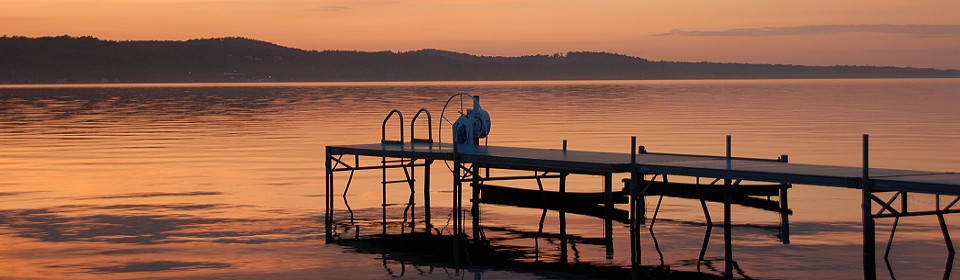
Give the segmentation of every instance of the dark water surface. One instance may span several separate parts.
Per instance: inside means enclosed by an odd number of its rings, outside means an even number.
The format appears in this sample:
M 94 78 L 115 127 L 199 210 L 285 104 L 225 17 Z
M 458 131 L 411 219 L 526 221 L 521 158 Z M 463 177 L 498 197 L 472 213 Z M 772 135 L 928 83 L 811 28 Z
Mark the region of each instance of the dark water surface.
M 206 277 L 243 278 L 449 278 L 522 278 L 563 277 L 543 271 L 497 267 L 476 267 L 460 272 L 413 255 L 364 249 L 342 244 L 323 244 L 323 147 L 329 145 L 379 142 L 381 121 L 390 109 L 398 108 L 410 116 L 423 106 L 438 114 L 446 98 L 457 91 L 480 95 L 493 120 L 490 145 L 559 148 L 563 139 L 569 140 L 569 149 L 628 153 L 631 134 L 650 151 L 723 155 L 724 135 L 732 134 L 734 156 L 774 158 L 788 153 L 791 162 L 860 166 L 860 133 L 871 133 L 872 167 L 960 172 L 960 79 L 897 80 L 625 81 L 595 82 L 504 82 L 309 84 L 145 85 L 62 87 L 2 87 L 0 95 L 0 278 L 183 278 Z M 734 254 L 739 265 L 738 277 L 793 279 L 844 279 L 861 277 L 860 194 L 858 190 L 795 185 L 790 191 L 790 245 L 778 238 L 779 214 L 746 207 L 734 206 Z M 713 227 L 703 262 L 697 262 L 706 229 L 699 202 L 666 197 L 655 227 L 656 244 L 646 231 L 642 241 L 644 265 L 666 264 L 673 270 L 719 275 L 723 268 L 723 230 Z M 493 243 L 527 248 L 521 262 L 554 262 L 560 257 L 557 212 L 547 211 L 541 239 L 520 238 L 538 232 L 541 210 L 485 205 L 483 222 Z M 935 217 L 902 218 L 889 260 L 892 273 L 899 279 L 941 279 L 947 266 L 947 251 Z M 347 197 L 356 219 L 373 225 L 380 220 L 380 171 L 357 172 Z M 615 256 L 608 261 L 603 244 L 574 243 L 568 258 L 573 263 L 626 267 L 630 263 L 627 224 L 614 224 Z M 434 164 L 433 223 L 441 228 L 450 220 L 450 175 L 444 164 Z M 603 237 L 602 220 L 568 213 L 566 233 L 585 241 Z M 601 177 L 571 176 L 568 191 L 597 191 L 603 186 Z M 881 257 L 892 220 L 878 220 L 877 246 Z M 934 196 L 911 195 L 911 207 L 933 207 Z M 406 202 L 410 191 L 400 187 L 389 192 L 391 203 Z M 722 220 L 722 205 L 708 202 L 714 222 Z M 405 205 L 389 205 L 390 220 L 399 220 Z M 947 216 L 947 226 L 956 231 L 960 218 Z M 881 278 L 891 277 L 880 257 L 878 265 Z M 422 196 L 416 196 L 417 213 L 422 213 Z M 538 244 L 539 254 L 528 252 Z

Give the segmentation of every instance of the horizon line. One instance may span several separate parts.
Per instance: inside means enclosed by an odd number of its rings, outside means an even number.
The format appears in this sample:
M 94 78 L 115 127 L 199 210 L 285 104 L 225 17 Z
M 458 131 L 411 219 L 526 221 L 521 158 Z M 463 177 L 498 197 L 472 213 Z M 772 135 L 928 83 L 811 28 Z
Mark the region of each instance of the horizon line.
M 960 79 L 960 77 L 891 78 L 887 77 L 882 78 L 862 77 L 860 78 L 737 78 L 725 79 L 719 78 L 697 79 L 582 79 L 564 80 L 560 79 L 552 80 L 436 80 L 372 81 L 319 81 L 285 82 L 254 81 L 246 82 L 175 82 L 129 83 L 66 83 L 62 84 L 52 83 L 17 84 L 6 84 L 0 83 L 0 89 L 33 89 L 56 88 L 144 88 L 155 87 L 170 88 L 193 87 L 287 87 L 309 85 L 349 86 L 357 85 L 378 86 L 393 86 L 397 84 L 404 84 L 413 85 L 420 84 L 427 85 L 450 84 L 473 84 L 477 83 L 490 84 L 518 84 L 541 83 L 561 83 L 582 84 L 602 82 L 607 83 L 665 82 L 678 81 L 766 81 L 829 80 L 833 81 L 850 80 L 933 80 Z
M 929 69 L 945 71 L 960 71 L 960 69 L 907 66 L 877 65 L 821 64 L 797 64 L 758 62 L 707 61 L 709 60 L 691 61 L 667 60 L 654 60 L 632 55 L 614 52 L 599 50 L 581 50 L 562 52 L 547 54 L 540 53 L 515 56 L 474 54 L 468 52 L 454 51 L 437 48 L 428 48 L 414 49 L 403 51 L 388 50 L 368 51 L 361 50 L 327 49 L 323 50 L 315 49 L 311 50 L 279 44 L 274 42 L 258 39 L 240 36 L 213 37 L 205 38 L 175 39 L 139 39 L 123 40 L 105 39 L 90 35 L 76 36 L 67 34 L 33 37 L 21 35 L 15 35 L 1 34 L 0 38 L 51 39 L 61 38 L 82 39 L 87 38 L 105 42 L 123 43 L 126 42 L 178 42 L 182 43 L 191 41 L 208 40 L 240 39 L 254 41 L 307 52 L 346 52 L 369 53 L 380 53 L 385 52 L 399 54 L 433 50 L 473 56 L 477 57 L 496 58 L 516 58 L 536 56 L 554 56 L 562 54 L 565 57 L 571 53 L 596 53 L 618 55 L 627 57 L 655 62 L 705 63 L 732 64 L 743 64 L 789 66 L 834 67 L 887 67 L 921 69 Z

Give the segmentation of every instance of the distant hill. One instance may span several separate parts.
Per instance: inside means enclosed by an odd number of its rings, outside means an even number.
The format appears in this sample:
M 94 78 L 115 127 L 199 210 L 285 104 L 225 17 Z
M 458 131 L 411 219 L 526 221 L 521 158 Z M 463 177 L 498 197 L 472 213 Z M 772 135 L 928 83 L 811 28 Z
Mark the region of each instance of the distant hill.
M 198 39 L 185 41 L 108 41 L 90 37 L 72 37 L 66 36 L 34 38 L 0 36 L 0 83 L 83 83 L 184 82 L 289 81 L 432 81 L 455 80 L 569 80 L 642 79 L 755 79 L 778 78 L 881 78 L 960 77 L 960 71 L 916 68 L 857 66 L 808 66 L 730 63 L 649 61 L 641 58 L 602 52 L 571 52 L 564 55 L 535 55 L 515 57 L 500 57 L 482 56 L 431 49 L 406 52 L 308 51 L 243 38 Z

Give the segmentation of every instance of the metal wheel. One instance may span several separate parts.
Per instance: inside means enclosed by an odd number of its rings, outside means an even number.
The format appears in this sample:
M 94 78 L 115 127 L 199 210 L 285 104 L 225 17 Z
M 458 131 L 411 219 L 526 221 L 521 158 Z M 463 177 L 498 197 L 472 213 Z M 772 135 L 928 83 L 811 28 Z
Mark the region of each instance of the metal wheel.
M 445 103 L 440 116 L 441 122 L 438 131 L 438 142 L 443 144 L 444 126 L 447 126 L 449 131 L 453 131 L 453 125 L 459 117 L 466 116 L 467 108 L 472 108 L 473 101 L 474 99 L 472 95 L 465 93 L 456 93 L 449 98 Z M 464 99 L 468 102 L 469 106 L 464 108 Z
M 466 93 L 455 93 L 445 103 L 441 112 L 440 117 L 441 121 L 438 130 L 438 143 L 443 144 L 444 126 L 447 126 L 449 131 L 453 131 L 454 123 L 459 118 L 462 116 L 466 116 L 467 112 L 467 108 L 472 108 L 473 96 Z M 452 173 L 454 169 L 447 160 L 442 161 Z M 468 101 L 469 107 L 464 107 L 464 100 Z M 450 139 L 451 143 L 453 146 L 453 139 Z

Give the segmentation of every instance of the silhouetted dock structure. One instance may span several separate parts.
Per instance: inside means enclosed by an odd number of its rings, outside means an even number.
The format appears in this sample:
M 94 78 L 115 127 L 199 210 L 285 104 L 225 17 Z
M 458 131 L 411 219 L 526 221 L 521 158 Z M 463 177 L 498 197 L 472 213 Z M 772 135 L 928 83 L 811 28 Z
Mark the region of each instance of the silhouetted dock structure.
M 451 205 L 453 209 L 453 225 L 454 245 L 455 256 L 464 242 L 468 242 L 463 219 L 463 182 L 468 182 L 472 189 L 468 192 L 472 197 L 473 242 L 482 242 L 483 237 L 480 231 L 480 203 L 485 184 L 491 186 L 489 195 L 508 192 L 507 196 L 517 196 L 507 205 L 515 205 L 526 199 L 532 201 L 547 199 L 551 201 L 544 209 L 556 209 L 560 212 L 561 234 L 565 232 L 564 215 L 566 211 L 589 211 L 593 216 L 602 215 L 605 219 L 605 234 L 608 256 L 612 256 L 612 220 L 623 220 L 623 210 L 615 209 L 617 203 L 629 203 L 627 222 L 631 225 L 631 262 L 634 268 L 639 267 L 640 249 L 638 242 L 645 211 L 642 196 L 671 194 L 683 197 L 720 201 L 724 204 L 725 273 L 732 278 L 733 260 L 731 233 L 731 205 L 735 199 L 753 195 L 778 196 L 779 202 L 754 205 L 759 208 L 779 212 L 783 223 L 788 223 L 787 189 L 793 184 L 862 189 L 864 278 L 876 279 L 875 233 L 874 218 L 898 217 L 928 215 L 937 215 L 951 259 L 955 251 L 942 215 L 959 212 L 960 173 L 869 168 L 868 135 L 863 135 L 863 167 L 853 167 L 789 163 L 785 154 L 776 159 L 731 157 L 730 139 L 727 135 L 727 154 L 723 156 L 648 153 L 632 139 L 628 152 L 620 153 L 491 146 L 465 144 L 455 145 L 411 137 L 411 141 L 404 140 L 402 115 L 400 140 L 388 141 L 385 134 L 381 143 L 326 146 L 326 239 L 333 241 L 333 226 L 338 222 L 334 216 L 335 172 L 351 172 L 344 194 L 356 170 L 381 170 L 384 206 L 388 184 L 407 184 L 413 193 L 417 184 L 412 173 L 421 166 L 426 224 L 425 231 L 430 232 L 431 177 L 430 168 L 436 161 L 451 161 L 454 182 Z M 602 197 L 585 193 L 566 196 L 566 177 L 572 174 L 596 175 L 604 178 Z M 517 191 L 489 184 L 496 181 L 521 180 L 536 180 L 543 192 L 541 179 L 559 178 L 558 191 L 549 195 L 535 191 Z M 936 195 L 935 209 L 918 209 L 909 206 L 907 196 L 912 193 Z M 671 189 L 670 179 L 675 175 L 709 179 L 691 189 L 688 183 L 685 188 Z M 513 170 L 532 171 L 532 176 L 496 176 L 497 170 Z M 406 178 L 388 181 L 386 169 L 402 168 Z M 628 178 L 625 190 L 614 190 L 613 177 L 618 174 Z M 564 201 L 570 199 L 595 201 L 592 207 L 580 208 Z M 764 188 L 753 188 L 740 184 L 744 181 L 774 183 Z M 361 166 L 360 156 L 379 158 L 378 164 Z M 950 196 L 949 203 L 941 203 L 941 196 Z M 891 194 L 885 200 L 878 194 Z M 705 193 L 706 189 L 713 189 L 713 194 Z M 783 233 L 789 238 L 788 226 Z M 951 264 L 947 263 L 948 275 Z

